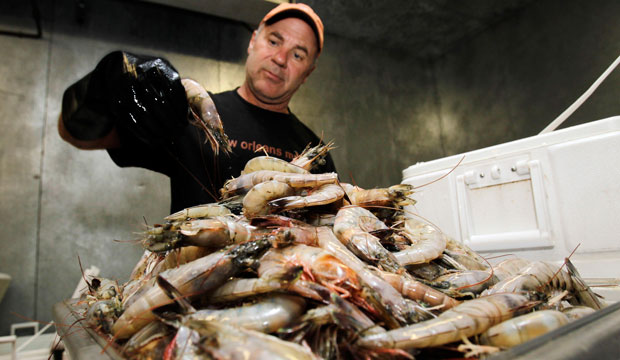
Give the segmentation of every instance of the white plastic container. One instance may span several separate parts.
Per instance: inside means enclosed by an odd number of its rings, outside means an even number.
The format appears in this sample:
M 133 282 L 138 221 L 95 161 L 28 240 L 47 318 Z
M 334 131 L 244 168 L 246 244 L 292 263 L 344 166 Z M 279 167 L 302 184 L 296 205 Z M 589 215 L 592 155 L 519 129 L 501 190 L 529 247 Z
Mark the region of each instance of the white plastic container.
M 467 244 L 480 253 L 489 257 L 505 254 L 512 254 L 533 260 L 561 261 L 575 251 L 571 259 L 584 278 L 588 278 L 590 283 L 615 283 L 620 277 L 620 115 L 548 133 L 411 166 L 403 171 L 403 182 L 417 187 L 444 176 L 465 156 L 460 165 L 443 179 L 418 189 L 414 197 L 418 202 L 410 210 L 430 221 L 448 235 Z M 620 301 L 620 291 L 616 288 L 595 288 L 597 292 L 605 295 L 609 301 Z

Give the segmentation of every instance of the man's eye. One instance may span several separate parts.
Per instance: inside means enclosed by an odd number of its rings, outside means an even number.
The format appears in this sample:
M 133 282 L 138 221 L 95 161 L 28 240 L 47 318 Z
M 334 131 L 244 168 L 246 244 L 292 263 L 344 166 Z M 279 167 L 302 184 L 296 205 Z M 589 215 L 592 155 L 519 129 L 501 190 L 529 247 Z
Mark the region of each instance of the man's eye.
M 303 61 L 305 58 L 304 54 L 295 52 L 293 55 L 296 60 L 298 60 Z
M 275 46 L 276 44 L 277 46 L 277 42 L 274 40 L 270 39 L 268 40 L 270 44 Z

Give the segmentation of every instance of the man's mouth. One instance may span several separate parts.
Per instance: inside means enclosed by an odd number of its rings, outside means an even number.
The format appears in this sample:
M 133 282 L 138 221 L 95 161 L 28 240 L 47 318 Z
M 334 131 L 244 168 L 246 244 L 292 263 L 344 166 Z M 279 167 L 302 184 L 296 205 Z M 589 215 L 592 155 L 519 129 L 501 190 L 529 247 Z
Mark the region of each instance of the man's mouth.
M 278 82 L 283 81 L 282 77 L 277 74 L 266 69 L 265 68 L 265 73 L 266 73 L 268 78 L 273 81 Z

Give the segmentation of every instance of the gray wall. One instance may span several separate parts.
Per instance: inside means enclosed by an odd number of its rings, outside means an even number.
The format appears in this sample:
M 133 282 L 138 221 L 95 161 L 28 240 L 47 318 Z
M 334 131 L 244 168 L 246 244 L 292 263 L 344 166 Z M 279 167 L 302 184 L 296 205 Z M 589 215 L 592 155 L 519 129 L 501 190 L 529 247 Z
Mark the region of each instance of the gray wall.
M 135 240 L 145 218 L 150 224 L 161 220 L 169 207 L 168 178 L 140 169 L 118 169 L 104 151 L 80 151 L 63 142 L 55 131 L 63 89 L 89 71 L 104 54 L 120 48 L 140 53 L 160 54 L 168 58 L 184 76 L 192 77 L 214 92 L 236 87 L 242 82 L 245 49 L 251 32 L 242 24 L 142 3 L 92 0 L 82 26 L 75 21 L 75 0 L 42 1 L 45 28 L 43 40 L 0 36 L 0 127 L 0 225 L 0 271 L 13 275 L 13 281 L 0 307 L 0 336 L 8 333 L 9 324 L 27 319 L 50 320 L 51 305 L 70 296 L 80 277 L 78 255 L 84 267 L 95 265 L 102 269 L 102 275 L 124 281 L 142 252 Z M 291 104 L 291 109 L 318 134 L 337 143 L 333 155 L 342 180 L 366 187 L 385 186 L 400 182 L 402 169 L 412 164 L 536 134 L 586 90 L 596 77 L 620 54 L 620 29 L 613 15 L 620 13 L 620 5 L 615 1 L 570 1 L 548 0 L 533 3 L 517 15 L 460 44 L 440 59 L 422 62 L 397 53 L 327 34 L 325 51 L 316 70 Z M 592 98 L 566 124 L 572 125 L 618 114 L 620 71 L 616 71 Z M 0 24 L 22 24 L 32 20 L 6 17 L 0 10 Z

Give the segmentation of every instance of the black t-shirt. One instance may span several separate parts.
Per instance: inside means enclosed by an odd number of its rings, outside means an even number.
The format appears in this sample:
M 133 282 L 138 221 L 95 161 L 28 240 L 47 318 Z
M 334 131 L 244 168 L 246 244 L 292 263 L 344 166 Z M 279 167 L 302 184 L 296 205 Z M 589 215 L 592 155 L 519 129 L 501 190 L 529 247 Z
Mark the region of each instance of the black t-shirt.
M 247 102 L 234 90 L 225 92 L 211 95 L 220 116 L 232 150 L 232 154 L 222 154 L 215 156 L 203 133 L 196 126 L 188 126 L 169 148 L 154 148 L 140 141 L 128 131 L 118 129 L 122 147 L 108 150 L 113 161 L 120 167 L 141 167 L 162 173 L 170 177 L 171 189 L 171 213 L 195 205 L 213 202 L 219 199 L 219 190 L 225 181 L 233 177 L 237 177 L 249 159 L 266 154 L 289 161 L 309 144 L 315 147 L 321 140 L 292 113 L 286 114 L 265 110 Z M 326 164 L 313 172 L 319 173 L 336 171 L 331 157 L 327 155 Z M 262 146 L 264 150 L 256 151 Z

